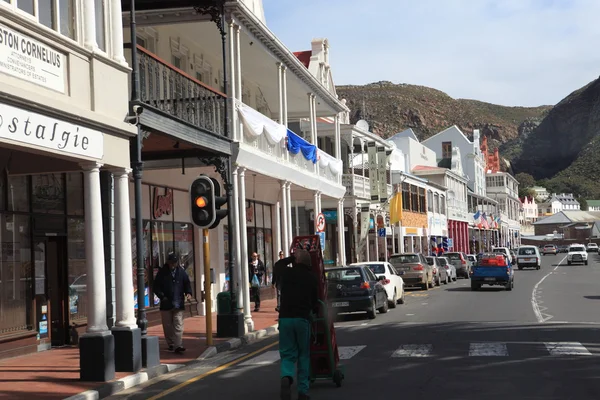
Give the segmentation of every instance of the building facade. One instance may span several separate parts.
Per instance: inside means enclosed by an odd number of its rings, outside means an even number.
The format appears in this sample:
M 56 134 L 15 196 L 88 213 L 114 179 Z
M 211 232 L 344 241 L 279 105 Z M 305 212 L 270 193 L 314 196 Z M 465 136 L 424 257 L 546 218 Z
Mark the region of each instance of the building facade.
M 518 182 L 513 176 L 508 173 L 502 172 L 490 173 L 486 176 L 487 182 L 486 195 L 498 203 L 499 223 L 500 232 L 499 245 L 511 248 L 519 246 L 520 240 L 520 227 L 519 218 L 521 207 L 521 202 L 518 197 Z

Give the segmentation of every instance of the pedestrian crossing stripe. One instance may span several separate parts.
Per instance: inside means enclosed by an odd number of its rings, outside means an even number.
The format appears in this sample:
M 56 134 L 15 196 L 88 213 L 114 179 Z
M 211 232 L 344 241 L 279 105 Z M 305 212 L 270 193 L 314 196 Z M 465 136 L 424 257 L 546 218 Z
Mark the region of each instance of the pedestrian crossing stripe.
M 575 342 L 545 342 L 544 344 L 551 355 L 592 355 L 581 343 Z
M 490 342 L 485 343 L 470 343 L 469 356 L 508 356 L 508 351 L 506 343 Z

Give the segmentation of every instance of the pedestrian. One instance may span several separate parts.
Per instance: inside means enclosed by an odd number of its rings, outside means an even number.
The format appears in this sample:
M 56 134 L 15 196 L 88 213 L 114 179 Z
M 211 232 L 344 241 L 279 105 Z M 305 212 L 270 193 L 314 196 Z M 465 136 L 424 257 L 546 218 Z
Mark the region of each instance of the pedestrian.
M 282 269 L 287 267 L 291 263 L 290 258 L 284 260 L 284 253 L 280 249 L 278 257 L 280 259 L 274 264 L 273 268 L 272 287 L 276 289 L 277 301 L 276 312 L 279 312 L 280 308 L 281 286 L 280 282 L 281 278 Z
M 165 338 L 169 351 L 174 351 L 179 354 L 183 353 L 185 349 L 182 342 L 182 338 L 184 326 L 184 319 L 185 299 L 191 300 L 192 292 L 190 280 L 188 275 L 184 269 L 179 265 L 177 254 L 171 253 L 167 257 L 167 262 L 158 272 L 154 280 L 153 289 L 154 293 L 160 300 L 160 309 L 162 322 Z
M 291 400 L 291 386 L 296 375 L 297 379 L 298 400 L 304 400 L 309 399 L 308 393 L 310 382 L 310 349 L 311 327 L 311 313 L 318 313 L 318 281 L 311 269 L 311 257 L 309 252 L 298 248 L 292 255 L 277 262 L 292 262 L 292 268 L 283 268 L 280 279 L 281 291 L 281 301 L 279 315 L 279 339 L 281 390 L 281 400 Z
M 260 294 L 260 284 L 262 281 L 262 276 L 264 275 L 265 269 L 263 262 L 259 258 L 257 253 L 253 252 L 251 261 L 249 265 L 249 276 L 251 288 L 251 294 L 254 299 L 255 305 L 254 313 L 260 311 L 260 305 L 261 301 Z

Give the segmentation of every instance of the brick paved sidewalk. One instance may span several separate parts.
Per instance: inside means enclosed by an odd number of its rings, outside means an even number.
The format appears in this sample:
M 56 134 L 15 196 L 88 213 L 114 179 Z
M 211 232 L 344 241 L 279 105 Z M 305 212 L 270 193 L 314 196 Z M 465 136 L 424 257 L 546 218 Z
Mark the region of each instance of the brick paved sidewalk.
M 79 351 L 77 347 L 65 347 L 4 360 L 0 360 L 0 399 L 46 399 L 58 400 L 99 386 L 103 382 L 79 382 Z M 167 352 L 161 325 L 150 327 L 148 331 L 150 336 L 159 336 L 161 364 L 183 364 L 197 359 L 206 349 L 205 318 L 201 316 L 185 318 L 184 333 L 184 346 L 187 350 L 183 355 Z M 276 324 L 277 315 L 275 311 L 276 299 L 261 301 L 261 311 L 252 315 L 256 331 Z M 213 337 L 213 345 L 229 340 L 227 338 L 217 338 Z M 132 373 L 116 373 L 116 379 L 122 378 Z M 216 336 L 216 316 L 213 316 L 213 331 Z

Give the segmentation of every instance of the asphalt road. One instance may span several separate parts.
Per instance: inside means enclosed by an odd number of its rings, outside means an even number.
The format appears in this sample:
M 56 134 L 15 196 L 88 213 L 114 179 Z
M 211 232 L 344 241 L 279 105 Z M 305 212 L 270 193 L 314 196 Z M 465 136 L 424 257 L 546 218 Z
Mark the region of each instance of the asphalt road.
M 588 266 L 566 266 L 565 253 L 555 256 L 544 256 L 541 270 L 516 270 L 514 291 L 490 287 L 474 292 L 470 290 L 469 280 L 460 279 L 456 282 L 427 291 L 411 290 L 406 303 L 370 321 L 359 315 L 351 315 L 336 323 L 336 330 L 345 369 L 345 379 L 340 389 L 330 381 L 318 381 L 311 388 L 311 399 L 381 399 L 400 398 L 425 400 L 526 399 L 539 400 L 600 399 L 600 256 L 592 254 Z M 208 365 L 202 364 L 116 396 L 112 399 L 245 399 L 278 399 L 279 369 L 276 337 L 222 356 Z

